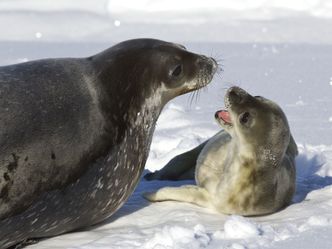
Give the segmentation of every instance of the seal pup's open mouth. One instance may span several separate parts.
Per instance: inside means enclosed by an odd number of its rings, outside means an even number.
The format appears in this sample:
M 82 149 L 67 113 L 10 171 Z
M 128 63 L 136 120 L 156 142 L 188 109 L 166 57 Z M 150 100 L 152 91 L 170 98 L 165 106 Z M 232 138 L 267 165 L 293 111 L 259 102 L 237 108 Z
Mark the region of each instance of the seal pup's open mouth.
M 215 113 L 215 117 L 220 124 L 225 125 L 232 126 L 233 123 L 232 122 L 230 114 L 228 110 L 220 110 Z

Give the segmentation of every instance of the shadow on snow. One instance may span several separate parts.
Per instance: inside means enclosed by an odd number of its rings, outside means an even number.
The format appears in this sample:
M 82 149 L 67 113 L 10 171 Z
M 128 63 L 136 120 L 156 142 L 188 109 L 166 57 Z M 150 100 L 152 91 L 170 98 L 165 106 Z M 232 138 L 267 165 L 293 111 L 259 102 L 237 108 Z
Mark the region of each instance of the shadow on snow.
M 320 154 L 315 154 L 311 157 L 305 152 L 298 155 L 296 159 L 297 170 L 296 185 L 296 192 L 293 198 L 293 202 L 296 203 L 303 201 L 310 192 L 316 190 L 321 189 L 327 186 L 332 185 L 332 177 L 328 176 L 320 176 L 318 173 L 327 163 L 324 155 Z

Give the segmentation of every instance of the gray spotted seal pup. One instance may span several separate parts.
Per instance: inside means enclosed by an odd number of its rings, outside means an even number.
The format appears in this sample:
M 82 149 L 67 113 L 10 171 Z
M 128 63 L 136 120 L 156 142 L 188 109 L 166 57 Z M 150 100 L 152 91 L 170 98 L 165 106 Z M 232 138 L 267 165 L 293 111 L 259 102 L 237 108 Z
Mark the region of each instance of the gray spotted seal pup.
M 162 201 L 171 200 L 194 203 L 200 206 L 210 208 L 225 214 L 235 214 L 247 216 L 262 215 L 275 212 L 286 206 L 291 202 L 295 188 L 295 158 L 297 154 L 297 147 L 292 137 L 286 116 L 278 105 L 272 101 L 259 96 L 254 97 L 239 87 L 232 87 L 227 92 L 225 99 L 226 110 L 217 111 L 215 115 L 216 120 L 224 129 L 206 142 L 192 150 L 176 157 L 172 160 L 160 171 L 146 175 L 145 178 L 149 180 L 156 179 L 167 179 L 174 180 L 191 178 L 195 172 L 196 185 L 188 185 L 180 187 L 165 187 L 154 193 L 145 193 L 145 198 L 151 201 Z
M 214 59 L 190 52 L 180 45 L 153 39 L 136 39 L 120 43 L 96 55 L 86 58 L 47 59 L 0 67 L 0 248 L 7 248 L 34 238 L 50 237 L 95 224 L 109 217 L 120 208 L 133 191 L 138 182 L 146 161 L 156 121 L 164 105 L 174 97 L 203 87 L 210 82 L 217 68 L 217 64 Z

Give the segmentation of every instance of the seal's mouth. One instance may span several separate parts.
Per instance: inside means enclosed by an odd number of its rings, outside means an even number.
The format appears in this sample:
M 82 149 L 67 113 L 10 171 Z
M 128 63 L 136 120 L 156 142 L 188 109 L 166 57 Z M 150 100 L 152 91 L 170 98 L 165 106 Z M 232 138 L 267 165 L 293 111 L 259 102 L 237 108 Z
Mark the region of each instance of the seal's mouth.
M 230 114 L 228 110 L 220 110 L 215 113 L 215 117 L 218 121 L 221 124 L 231 126 L 233 125 Z

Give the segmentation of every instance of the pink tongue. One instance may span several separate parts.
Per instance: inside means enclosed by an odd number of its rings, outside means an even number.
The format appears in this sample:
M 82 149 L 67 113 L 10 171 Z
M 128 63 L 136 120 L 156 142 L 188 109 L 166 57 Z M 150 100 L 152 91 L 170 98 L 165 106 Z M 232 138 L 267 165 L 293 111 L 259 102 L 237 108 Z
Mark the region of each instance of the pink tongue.
M 232 122 L 228 111 L 222 110 L 220 111 L 218 111 L 218 117 L 227 123 L 230 123 L 231 125 Z

